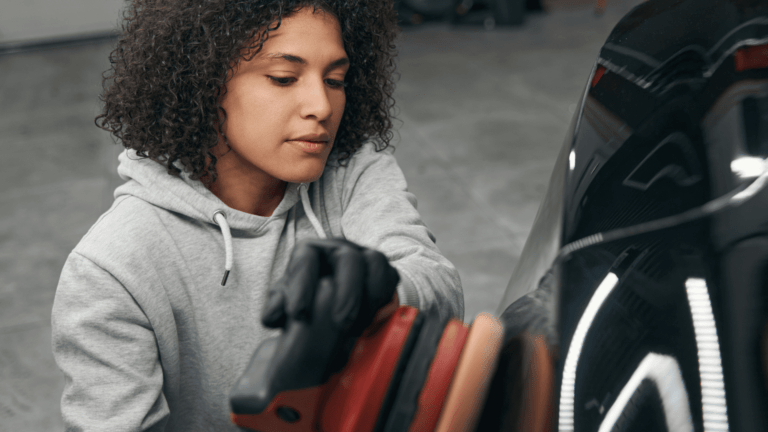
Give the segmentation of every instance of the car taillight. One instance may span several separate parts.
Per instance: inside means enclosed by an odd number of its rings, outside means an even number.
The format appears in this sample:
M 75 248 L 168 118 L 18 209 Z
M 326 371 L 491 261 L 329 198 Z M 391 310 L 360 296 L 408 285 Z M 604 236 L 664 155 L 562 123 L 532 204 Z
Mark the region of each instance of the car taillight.
M 595 86 L 604 74 L 606 72 L 606 68 L 603 66 L 598 66 L 595 72 L 591 82 L 591 87 L 595 87 Z
M 737 50 L 734 55 L 735 67 L 736 71 L 740 72 L 746 70 L 755 69 L 768 68 L 768 44 L 764 45 L 760 45 L 747 47 Z

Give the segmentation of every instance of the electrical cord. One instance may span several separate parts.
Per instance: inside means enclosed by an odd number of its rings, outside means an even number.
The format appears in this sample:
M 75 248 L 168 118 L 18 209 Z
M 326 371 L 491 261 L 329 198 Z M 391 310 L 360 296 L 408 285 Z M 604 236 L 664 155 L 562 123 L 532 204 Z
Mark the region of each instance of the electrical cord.
M 727 208 L 736 207 L 751 199 L 766 187 L 768 180 L 768 161 L 763 161 L 763 172 L 746 186 L 741 186 L 722 196 L 716 198 L 698 207 L 693 208 L 678 214 L 627 227 L 615 229 L 590 235 L 564 245 L 559 251 L 555 259 L 556 263 L 566 258 L 575 252 L 588 247 L 619 240 L 676 226 L 713 215 Z

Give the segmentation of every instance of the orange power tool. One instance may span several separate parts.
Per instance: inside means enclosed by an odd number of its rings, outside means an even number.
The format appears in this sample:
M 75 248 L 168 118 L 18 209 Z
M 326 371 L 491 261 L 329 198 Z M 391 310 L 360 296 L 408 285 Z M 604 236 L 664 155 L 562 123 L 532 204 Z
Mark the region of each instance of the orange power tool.
M 248 430 L 262 432 L 380 432 L 409 431 L 471 431 L 475 429 L 502 347 L 503 333 L 501 323 L 490 314 L 480 314 L 469 327 L 457 319 L 441 319 L 434 310 L 422 311 L 406 306 L 399 306 L 395 300 L 380 310 L 371 325 L 358 337 L 343 337 L 330 320 L 324 320 L 322 312 L 313 315 L 318 318 L 311 323 L 289 322 L 280 336 L 264 341 L 256 351 L 246 371 L 236 384 L 230 396 L 233 423 Z

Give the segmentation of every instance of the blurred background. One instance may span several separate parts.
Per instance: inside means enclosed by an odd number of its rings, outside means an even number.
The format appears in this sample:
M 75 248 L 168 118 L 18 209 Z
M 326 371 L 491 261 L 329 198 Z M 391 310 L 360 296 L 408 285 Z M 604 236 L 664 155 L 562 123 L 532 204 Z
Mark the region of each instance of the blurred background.
M 396 93 L 398 112 L 396 154 L 425 221 L 437 237 L 438 248 L 458 267 L 464 287 L 467 322 L 483 311 L 495 312 L 528 234 L 568 126 L 597 54 L 615 23 L 641 0 L 609 0 L 473 1 L 410 0 L 398 3 L 403 31 L 398 41 L 400 78 Z M 116 173 L 118 145 L 92 123 L 99 109 L 102 71 L 106 71 L 123 0 L 0 0 L 0 260 L 0 431 L 63 431 L 59 408 L 63 380 L 50 351 L 50 312 L 60 271 L 69 252 L 112 201 L 112 191 L 121 182 Z

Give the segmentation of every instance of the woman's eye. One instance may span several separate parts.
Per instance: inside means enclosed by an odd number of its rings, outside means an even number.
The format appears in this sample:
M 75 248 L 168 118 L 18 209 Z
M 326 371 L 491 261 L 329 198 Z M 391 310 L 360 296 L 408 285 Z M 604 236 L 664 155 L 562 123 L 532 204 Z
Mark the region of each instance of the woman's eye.
M 295 79 L 290 77 L 280 77 L 268 76 L 270 80 L 271 80 L 277 84 L 280 85 L 285 86 L 283 85 L 288 85 L 294 81 L 295 81 Z
M 340 80 L 328 79 L 326 79 L 326 83 L 333 88 L 341 88 L 345 87 L 345 82 Z

